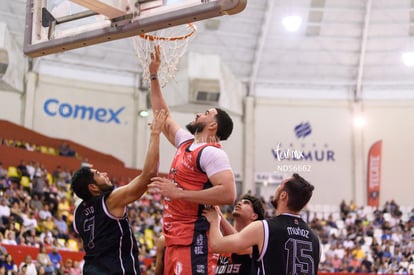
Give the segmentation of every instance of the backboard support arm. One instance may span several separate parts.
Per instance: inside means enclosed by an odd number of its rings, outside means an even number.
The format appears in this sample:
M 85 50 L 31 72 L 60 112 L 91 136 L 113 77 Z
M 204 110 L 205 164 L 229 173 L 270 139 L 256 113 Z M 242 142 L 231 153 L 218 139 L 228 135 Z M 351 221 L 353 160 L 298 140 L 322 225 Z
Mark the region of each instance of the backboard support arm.
M 25 38 L 25 42 L 23 50 L 26 55 L 33 58 L 79 48 L 142 34 L 162 29 L 215 17 L 234 14 L 241 12 L 247 4 L 247 0 L 216 0 L 201 2 L 187 0 L 192 4 L 179 9 L 176 9 L 162 6 L 157 8 L 157 12 L 148 12 L 144 11 L 136 17 L 123 11 L 122 16 L 114 18 L 110 20 L 106 19 L 100 23 L 99 28 L 92 28 L 83 30 L 79 28 L 63 32 L 54 33 L 54 29 L 57 25 L 56 23 L 68 22 L 80 16 L 89 16 L 93 13 L 96 14 L 97 10 L 89 10 L 90 13 L 80 14 L 73 14 L 66 18 L 56 18 L 50 21 L 49 15 L 46 21 L 50 30 L 34 22 L 40 22 L 44 5 L 41 0 L 27 0 L 26 11 Z M 157 3 L 157 1 L 151 1 L 147 3 Z M 86 2 L 86 0 L 78 0 L 82 2 Z M 97 0 L 90 1 L 95 3 Z

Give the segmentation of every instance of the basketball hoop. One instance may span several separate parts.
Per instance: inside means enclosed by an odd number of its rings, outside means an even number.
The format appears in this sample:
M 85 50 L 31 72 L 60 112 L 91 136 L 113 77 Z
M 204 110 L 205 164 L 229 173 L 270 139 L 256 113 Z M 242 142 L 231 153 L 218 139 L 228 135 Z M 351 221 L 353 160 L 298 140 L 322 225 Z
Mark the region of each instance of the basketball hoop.
M 188 24 L 180 25 L 152 32 L 139 35 L 134 37 L 134 47 L 143 71 L 142 76 L 145 81 L 150 81 L 150 76 L 148 68 L 151 61 L 150 53 L 154 51 L 154 46 L 160 45 L 161 64 L 158 72 L 158 76 L 161 86 L 165 87 L 169 80 L 175 79 L 175 75 L 178 70 L 179 61 L 186 51 L 189 42 L 194 36 L 197 30 L 194 24 L 190 23 Z

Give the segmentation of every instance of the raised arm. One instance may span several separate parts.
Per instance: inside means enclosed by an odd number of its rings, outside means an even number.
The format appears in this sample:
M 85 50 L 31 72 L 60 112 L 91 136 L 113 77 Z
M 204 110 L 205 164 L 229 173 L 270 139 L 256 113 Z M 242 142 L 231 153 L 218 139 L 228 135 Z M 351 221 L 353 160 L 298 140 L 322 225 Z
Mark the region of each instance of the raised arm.
M 151 124 L 151 135 L 144 166 L 140 175 L 136 177 L 128 184 L 118 188 L 113 191 L 106 201 L 107 206 L 112 215 L 120 217 L 124 214 L 125 206 L 130 203 L 140 198 L 147 189 L 147 185 L 150 183 L 150 179 L 158 174 L 159 156 L 159 143 L 161 130 L 169 113 L 164 110 L 156 111 L 153 121 Z
M 207 209 L 203 211 L 203 215 L 206 217 L 210 224 L 209 235 L 209 246 L 214 253 L 236 253 L 240 251 L 245 251 L 255 245 L 258 245 L 259 252 L 262 250 L 264 237 L 264 232 L 263 225 L 262 221 L 255 221 L 248 225 L 239 232 L 231 235 L 223 236 L 220 230 L 220 221 L 221 219 L 214 209 Z
M 230 225 L 230 223 L 223 214 L 219 206 L 215 206 L 215 209 L 218 214 L 220 217 L 220 224 L 221 230 L 224 236 L 232 234 L 237 233 L 237 231 L 231 223 Z
M 163 109 L 168 111 L 168 107 L 162 93 L 160 85 L 158 78 L 158 73 L 161 62 L 160 47 L 159 45 L 154 47 L 154 52 L 151 53 L 151 62 L 149 66 L 150 78 L 150 88 L 151 94 L 150 94 L 152 109 L 155 110 L 159 110 Z M 169 114 L 164 125 L 162 131 L 172 145 L 175 145 L 175 135 L 180 127 L 172 118 Z

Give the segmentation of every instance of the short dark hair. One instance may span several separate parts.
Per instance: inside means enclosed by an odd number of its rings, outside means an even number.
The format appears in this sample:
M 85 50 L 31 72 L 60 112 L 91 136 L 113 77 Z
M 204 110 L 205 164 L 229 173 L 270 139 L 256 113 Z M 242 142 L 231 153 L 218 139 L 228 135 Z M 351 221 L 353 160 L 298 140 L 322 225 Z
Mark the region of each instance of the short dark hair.
M 89 167 L 82 167 L 79 169 L 73 174 L 71 184 L 71 188 L 76 195 L 80 198 L 84 200 L 87 200 L 92 197 L 92 195 L 89 190 L 88 187 L 89 184 L 95 183 L 94 177 L 93 173 Z
M 217 113 L 215 117 L 218 125 L 216 134 L 219 139 L 222 140 L 227 140 L 230 135 L 231 135 L 233 128 L 233 122 L 231 118 L 227 112 L 219 108 L 215 108 L 217 112 Z
M 294 211 L 298 212 L 302 210 L 309 201 L 313 194 L 314 186 L 298 174 L 296 172 L 292 177 L 292 179 L 286 182 L 283 190 L 287 192 L 289 197 L 287 204 L 288 208 Z
M 253 210 L 258 216 L 259 217 L 255 220 L 263 220 L 264 218 L 264 209 L 261 200 L 255 197 L 248 194 L 244 194 L 240 199 L 241 200 L 247 200 L 251 202 L 252 204 Z

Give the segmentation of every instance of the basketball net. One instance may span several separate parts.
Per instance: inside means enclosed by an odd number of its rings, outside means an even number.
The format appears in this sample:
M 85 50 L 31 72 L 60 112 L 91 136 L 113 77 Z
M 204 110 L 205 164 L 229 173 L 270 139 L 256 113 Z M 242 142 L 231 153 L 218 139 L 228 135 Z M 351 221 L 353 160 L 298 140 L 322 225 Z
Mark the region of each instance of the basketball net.
M 142 76 L 143 79 L 148 82 L 150 81 L 149 65 L 151 62 L 150 52 L 155 52 L 155 46 L 160 46 L 160 54 L 161 62 L 158 74 L 158 78 L 162 87 L 165 87 L 170 80 L 174 80 L 176 73 L 178 70 L 179 61 L 186 51 L 189 41 L 194 37 L 197 30 L 194 24 L 190 23 L 171 27 L 152 32 L 139 35 L 134 37 L 134 47 L 141 66 L 143 71 Z

